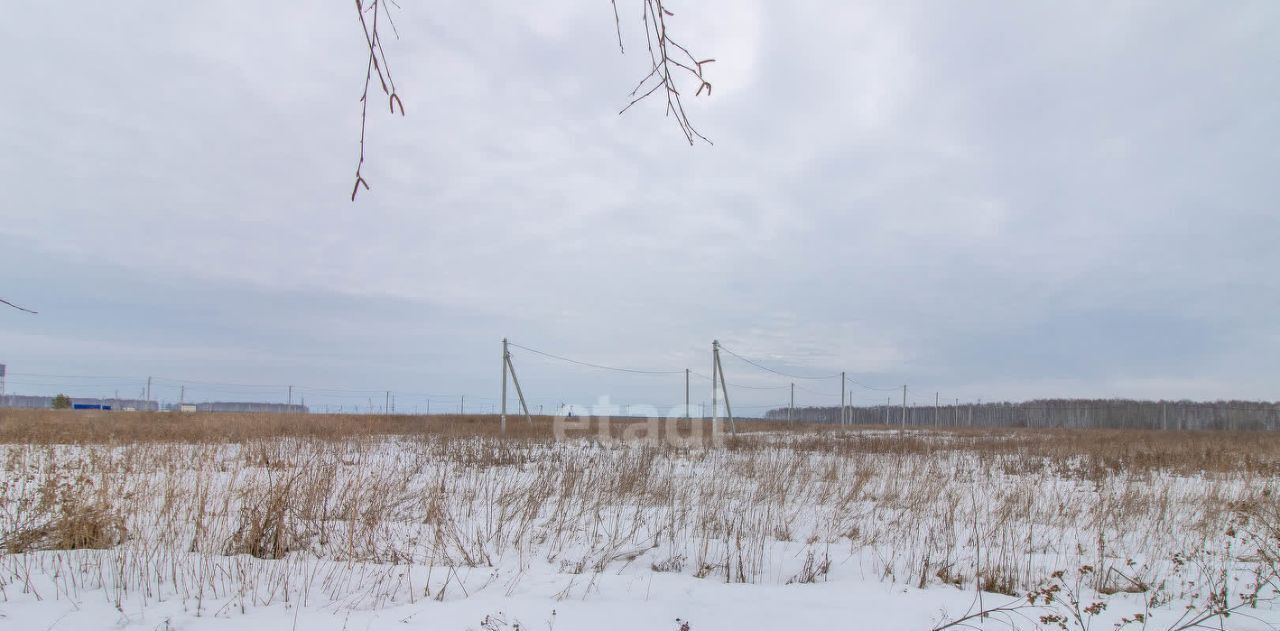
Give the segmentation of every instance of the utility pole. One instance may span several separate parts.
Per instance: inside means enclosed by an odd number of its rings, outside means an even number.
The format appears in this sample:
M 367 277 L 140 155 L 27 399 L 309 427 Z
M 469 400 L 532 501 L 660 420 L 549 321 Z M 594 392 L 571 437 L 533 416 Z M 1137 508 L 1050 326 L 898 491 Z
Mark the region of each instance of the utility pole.
M 955 405 L 953 409 L 953 427 L 959 427 L 958 418 L 959 404 L 959 400 L 957 397 L 955 400 Z
M 890 420 L 889 416 L 891 405 L 891 397 L 886 397 L 886 402 L 884 419 L 884 423 L 886 426 L 890 424 Z
M 939 405 L 939 401 L 940 393 L 935 392 L 935 427 L 940 427 L 939 420 L 939 412 L 940 410 Z
M 290 407 L 292 404 L 292 394 L 293 386 L 289 384 L 288 389 L 288 393 L 287 402 Z
M 181 407 L 185 402 L 185 384 L 180 387 L 180 400 L 179 402 L 180 406 L 179 411 L 181 411 Z
M 501 399 L 500 432 L 506 434 L 507 404 L 507 374 L 508 340 L 504 337 L 502 340 L 502 366 Z
M 531 416 L 514 368 L 508 346 L 508 340 L 504 337 L 502 341 L 503 356 L 501 400 L 501 433 L 506 434 L 507 382 L 507 376 L 509 372 L 516 391 L 528 425 L 532 425 Z
M 690 369 L 686 367 L 685 374 L 685 404 L 684 415 L 686 420 L 690 420 Z
M 390 391 L 386 391 L 384 397 L 384 403 L 383 414 L 389 414 L 391 409 L 390 406 Z
M 794 403 L 795 385 L 793 381 L 790 385 L 790 401 L 788 411 L 788 423 L 794 423 Z
M 841 425 L 847 424 L 846 403 L 846 375 L 843 370 L 841 373 L 841 416 L 840 421 Z
M 149 376 L 147 379 L 146 388 L 146 399 L 148 403 L 148 411 L 150 411 L 150 405 L 152 401 L 151 391 L 152 377 Z
M 713 341 L 712 351 L 713 350 L 712 362 L 713 364 L 712 376 L 711 407 L 711 421 L 714 426 L 718 419 L 717 395 L 718 382 L 717 384 L 718 372 L 718 341 Z
M 465 415 L 465 395 L 460 395 L 460 400 L 459 415 Z
M 902 401 L 901 430 L 905 432 L 907 416 L 907 385 L 903 385 L 902 390 L 903 394 Z

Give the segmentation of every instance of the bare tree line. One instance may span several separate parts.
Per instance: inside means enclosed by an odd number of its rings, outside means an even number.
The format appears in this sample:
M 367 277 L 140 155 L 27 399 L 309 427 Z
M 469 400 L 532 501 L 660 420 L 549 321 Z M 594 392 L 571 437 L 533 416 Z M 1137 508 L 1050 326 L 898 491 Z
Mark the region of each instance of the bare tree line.
M 872 406 L 859 406 L 848 408 L 853 424 L 873 425 L 882 424 L 921 427 L 989 427 L 1137 429 L 1168 430 L 1274 430 L 1280 428 L 1280 403 L 1236 400 L 1205 402 L 1185 400 L 1170 401 L 1115 399 L 1043 399 L 1024 402 L 967 403 L 935 405 L 909 405 L 904 409 L 900 403 Z M 837 423 L 840 417 L 839 405 L 798 407 L 791 411 L 784 407 L 772 409 L 765 416 L 772 420 L 786 420 L 789 416 L 798 422 Z

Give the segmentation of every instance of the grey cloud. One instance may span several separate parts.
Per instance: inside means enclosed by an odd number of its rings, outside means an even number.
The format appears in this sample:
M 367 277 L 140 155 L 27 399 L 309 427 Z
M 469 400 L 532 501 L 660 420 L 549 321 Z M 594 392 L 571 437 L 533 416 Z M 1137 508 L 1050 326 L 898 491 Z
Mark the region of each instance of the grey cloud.
M 0 172 L 8 194 L 0 218 L 6 293 L 44 308 L 38 321 L 0 313 L 0 361 L 41 370 L 143 375 L 162 371 L 205 380 L 345 384 L 493 396 L 495 347 L 501 336 L 600 363 L 706 370 L 711 338 L 794 371 L 851 371 L 872 385 L 910 383 L 968 399 L 1049 395 L 1273 398 L 1280 365 L 1277 184 L 1270 167 L 1280 161 L 1280 82 L 1273 70 L 1280 10 L 1270 2 L 1044 6 L 989 3 L 694 3 L 677 8 L 679 29 L 695 50 L 713 56 L 714 96 L 690 101 L 691 117 L 717 145 L 688 148 L 656 102 L 616 116 L 646 62 L 634 26 L 626 21 L 627 55 L 618 55 L 608 4 L 585 0 L 562 5 L 445 3 L 397 13 L 401 38 L 388 51 L 410 115 L 371 118 L 369 192 L 354 206 L 345 200 L 354 167 L 361 43 L 349 7 L 279 3 L 247 12 L 230 2 L 142 9 L 33 5 L 26 19 L 0 25 L 17 97 L 0 104 Z M 664 403 L 683 385 L 618 379 L 523 357 L 530 389 L 551 403 L 609 393 L 619 399 Z M 735 365 L 735 377 L 756 385 L 780 381 Z M 774 403 L 774 395 L 746 392 L 743 405 Z

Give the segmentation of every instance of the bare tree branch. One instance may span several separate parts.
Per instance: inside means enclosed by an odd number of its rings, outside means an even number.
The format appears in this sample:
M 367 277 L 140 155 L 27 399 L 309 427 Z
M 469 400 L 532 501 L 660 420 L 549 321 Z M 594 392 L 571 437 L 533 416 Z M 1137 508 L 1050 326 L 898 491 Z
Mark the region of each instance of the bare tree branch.
M 0 303 L 21 311 L 33 314 L 37 314 L 38 312 L 23 307 L 15 304 L 4 299 L 0 298 Z
M 709 97 L 713 85 L 704 77 L 703 66 L 716 61 L 710 58 L 699 60 L 689 50 L 670 35 L 667 20 L 675 15 L 665 7 L 664 0 L 643 0 L 643 19 L 649 55 L 651 60 L 651 70 L 631 93 L 631 100 L 619 113 L 624 113 L 636 104 L 661 90 L 666 100 L 666 113 L 674 119 L 688 142 L 693 145 L 696 138 L 711 144 L 710 140 L 697 131 L 688 118 L 677 83 L 677 76 L 687 75 L 697 81 L 698 87 L 694 96 L 699 96 L 705 91 Z
M 362 170 L 365 160 L 365 147 L 369 90 L 372 79 L 376 73 L 382 91 L 387 95 L 390 112 L 394 114 L 398 109 L 402 116 L 405 114 L 404 106 L 397 92 L 379 32 L 379 18 L 382 14 L 382 0 L 368 0 L 367 6 L 360 0 L 355 0 L 358 15 L 369 53 L 366 71 L 366 77 L 361 98 L 361 127 L 359 157 L 351 199 L 354 202 L 361 185 L 368 191 L 369 185 L 362 175 Z M 398 32 L 388 12 L 386 18 L 398 38 Z M 366 13 L 371 13 L 371 19 L 366 19 Z
M 696 140 L 712 143 L 694 127 L 687 115 L 677 82 L 680 78 L 696 80 L 697 87 L 694 96 L 711 95 L 712 85 L 704 76 L 704 65 L 715 62 L 712 58 L 699 59 L 669 34 L 668 21 L 675 14 L 666 8 L 666 0 L 642 0 L 642 19 L 651 65 L 650 71 L 629 95 L 631 100 L 618 114 L 624 113 L 639 102 L 655 94 L 662 94 L 666 102 L 666 115 L 673 118 L 688 142 L 693 145 Z M 360 99 L 361 106 L 359 152 L 351 198 L 354 203 L 361 187 L 369 191 L 369 183 L 363 176 L 367 133 L 369 92 L 374 78 L 378 80 L 378 86 L 387 97 L 390 112 L 405 115 L 404 106 L 397 92 L 379 31 L 380 19 L 384 17 L 398 39 L 399 34 L 390 12 L 383 9 L 385 2 L 398 9 L 397 0 L 354 0 L 368 53 L 365 81 Z M 615 26 L 620 52 L 625 53 L 621 29 L 621 21 L 616 0 L 610 0 L 615 19 Z
M 620 18 L 617 6 L 617 0 L 610 0 L 612 6 L 615 19 L 615 27 L 620 53 L 625 54 L 625 50 L 622 39 Z

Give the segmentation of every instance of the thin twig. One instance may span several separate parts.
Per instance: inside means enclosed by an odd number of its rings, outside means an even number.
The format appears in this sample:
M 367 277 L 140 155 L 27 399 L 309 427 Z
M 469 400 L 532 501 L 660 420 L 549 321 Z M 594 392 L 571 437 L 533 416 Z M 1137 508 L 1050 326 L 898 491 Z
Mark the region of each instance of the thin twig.
M 710 58 L 699 60 L 688 49 L 673 38 L 668 31 L 667 18 L 675 16 L 664 4 L 664 0 L 643 0 L 642 18 L 651 65 L 651 69 L 630 94 L 632 98 L 619 114 L 624 113 L 637 103 L 661 91 L 665 95 L 667 115 L 673 117 L 688 142 L 693 145 L 696 138 L 711 144 L 709 140 L 696 129 L 688 118 L 677 83 L 678 75 L 685 74 L 697 80 L 698 86 L 695 95 L 711 94 L 712 86 L 703 73 L 703 66 L 716 61 Z M 616 20 L 619 36 L 619 43 L 621 48 L 620 22 Z M 616 18 L 616 0 L 611 0 L 614 4 Z
M 617 4 L 617 0 L 610 0 L 612 6 L 615 19 L 615 27 L 620 53 L 625 54 L 625 50 L 622 38 L 620 20 Z
M 379 17 L 383 13 L 381 4 L 382 0 L 370 0 L 367 7 L 359 0 L 355 0 L 357 11 L 369 54 L 366 70 L 366 76 L 361 98 L 361 130 L 359 148 L 359 156 L 351 198 L 354 203 L 361 186 L 368 190 L 370 186 L 361 173 L 365 160 L 365 149 L 369 90 L 374 74 L 378 78 L 381 89 L 388 98 L 390 112 L 405 115 L 404 106 L 397 92 L 379 33 Z M 398 38 L 399 34 L 389 13 L 385 17 Z M 372 20 L 366 20 L 365 13 L 372 13 Z M 388 0 L 393 6 L 397 6 L 393 0 Z
M 1025 600 L 1027 599 L 1017 598 L 1008 602 L 986 610 L 980 606 L 975 609 L 971 606 L 964 616 L 951 621 L 942 621 L 939 625 L 934 627 L 931 631 L 940 631 L 951 628 L 976 628 L 971 625 L 970 621 L 987 618 L 996 614 L 1012 615 L 1016 613 L 1021 616 L 1021 611 L 1035 608 Z
M 669 34 L 667 20 L 675 14 L 665 6 L 665 0 L 642 0 L 642 21 L 651 64 L 649 72 L 630 94 L 631 100 L 618 113 L 624 113 L 636 104 L 659 92 L 665 97 L 667 115 L 673 118 L 688 142 L 693 145 L 696 140 L 712 143 L 693 126 L 685 109 L 677 79 L 682 76 L 695 78 L 698 84 L 693 96 L 711 95 L 713 85 L 704 77 L 704 66 L 716 60 L 710 58 L 699 59 Z M 397 0 L 354 0 L 368 53 L 366 76 L 360 99 L 361 105 L 359 151 L 351 199 L 354 203 L 361 187 L 370 188 L 368 181 L 363 177 L 367 134 L 369 90 L 374 76 L 387 99 L 390 112 L 405 115 L 404 105 L 397 91 L 379 32 L 380 19 L 383 15 L 398 40 L 399 33 L 391 13 L 384 11 L 383 1 L 398 9 Z M 615 30 L 620 52 L 625 53 L 617 0 L 610 0 L 615 19 Z
M 37 314 L 38 312 L 33 310 L 22 307 L 7 300 L 0 298 L 0 303 L 21 311 L 33 314 Z

